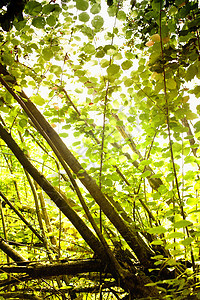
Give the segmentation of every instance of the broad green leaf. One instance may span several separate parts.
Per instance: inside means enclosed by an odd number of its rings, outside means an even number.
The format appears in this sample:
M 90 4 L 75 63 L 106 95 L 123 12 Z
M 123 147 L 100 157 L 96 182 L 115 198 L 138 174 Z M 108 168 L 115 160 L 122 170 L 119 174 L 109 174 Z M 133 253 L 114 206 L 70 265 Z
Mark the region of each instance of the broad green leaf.
M 109 76 L 114 75 L 119 72 L 120 68 L 120 66 L 115 64 L 110 65 L 107 69 L 107 72 Z
M 84 26 L 81 28 L 81 32 L 89 38 L 92 39 L 93 37 L 93 31 L 90 27 L 86 26 Z
M 52 58 L 53 58 L 53 51 L 52 50 L 48 48 L 44 48 L 42 51 L 42 55 L 45 60 L 48 61 Z
M 134 56 L 132 52 L 128 51 L 125 53 L 125 56 L 128 60 L 133 59 Z
M 168 237 L 169 239 L 176 238 L 183 238 L 185 236 L 184 233 L 180 232 L 173 232 L 171 233 L 170 233 Z
M 117 52 L 117 48 L 115 46 L 111 45 L 107 45 L 103 48 L 105 52 L 105 53 L 111 56 L 115 54 Z
M 121 10 L 120 10 L 117 15 L 117 18 L 120 20 L 125 21 L 127 16 L 125 12 Z
M 101 10 L 101 5 L 98 3 L 94 3 L 96 4 L 92 4 L 94 5 L 92 6 L 90 11 L 92 14 L 96 14 L 100 12 Z
M 48 5 L 43 6 L 42 11 L 44 14 L 48 14 L 54 11 L 55 7 L 55 5 L 50 3 L 51 4 L 46 4 Z
M 181 221 L 176 221 L 178 222 L 174 223 L 174 227 L 177 228 L 181 228 L 192 225 L 192 222 L 191 222 L 187 220 L 179 220 Z
M 195 95 L 198 99 L 200 96 L 200 85 L 196 86 L 193 90 L 189 91 L 194 94 L 195 94 Z
M 147 230 L 150 234 L 162 234 L 166 232 L 167 230 L 162 226 L 158 226 L 151 228 Z
M 57 21 L 55 17 L 56 16 L 50 15 L 52 16 L 47 17 L 46 22 L 49 26 L 55 26 L 56 25 L 56 21 Z
M 175 178 L 174 174 L 172 173 L 168 174 L 166 177 L 166 181 L 169 182 L 173 181 Z
M 83 12 L 79 15 L 79 19 L 81 22 L 85 22 L 89 21 L 90 17 L 88 14 L 89 13 Z
M 124 61 L 122 64 L 122 69 L 124 70 L 128 70 L 131 66 L 132 68 L 132 63 L 133 65 L 132 61 L 128 60 Z
M 196 122 L 194 125 L 195 131 L 196 133 L 200 131 L 200 121 Z
M 40 3 L 37 1 L 28 1 L 28 3 L 26 5 L 25 12 L 30 15 L 35 16 L 36 16 L 42 11 L 42 7 L 41 3 Z
M 135 82 L 131 79 L 129 78 L 125 80 L 124 83 L 125 87 L 129 87 L 133 85 L 134 83 Z
M 177 85 L 175 80 L 171 78 L 170 78 L 166 80 L 166 87 L 171 90 L 176 89 Z
M 193 65 L 190 65 L 186 73 L 185 79 L 188 81 L 190 81 L 197 75 L 198 71 L 197 67 Z
M 99 31 L 102 27 L 104 23 L 104 20 L 101 16 L 97 15 L 99 16 L 95 16 L 91 22 L 92 26 L 94 27 L 96 31 Z
M 151 286 L 149 287 L 153 286 L 157 286 L 157 282 L 153 283 L 155 282 L 153 282 L 145 284 L 145 286 Z
M 35 17 L 32 22 L 32 25 L 37 28 L 39 29 L 43 29 L 44 28 L 46 23 L 45 24 L 45 19 L 44 18 L 39 16 L 40 17 Z
M 143 178 L 147 177 L 151 175 L 151 171 L 148 170 L 144 172 L 141 176 Z
M 76 146 L 77 146 L 81 144 L 81 141 L 76 141 L 78 142 L 75 142 L 71 145 Z
M 189 110 L 187 111 L 186 112 L 186 116 L 187 120 L 192 120 L 198 118 L 198 116 L 193 112 Z
M 33 95 L 31 98 L 32 101 L 37 105 L 41 106 L 45 104 L 45 100 L 39 95 Z
M 84 52 L 88 54 L 94 54 L 96 50 L 95 49 L 94 45 L 93 45 L 89 43 L 87 44 L 83 47 Z
M 27 126 L 27 120 L 26 119 L 22 119 L 20 120 L 19 121 L 19 126 L 23 128 Z
M 7 52 L 6 52 L 2 54 L 1 57 L 1 58 L 4 63 L 4 64 L 8 65 L 12 65 L 14 62 L 14 58 L 11 53 Z M 5 75 L 4 77 L 5 79 L 5 76 L 7 76 L 7 81 L 9 81 L 8 77 L 9 78 L 11 79 L 11 76 L 10 75 Z
M 53 65 L 51 66 L 49 71 L 57 76 L 61 76 L 60 75 L 62 72 L 62 68 L 59 66 L 57 65 Z
M 70 134 L 66 133 L 62 132 L 64 133 L 59 133 L 60 137 L 65 138 L 69 136 L 69 135 Z
M 83 11 L 87 10 L 89 6 L 89 4 L 87 0 L 76 0 L 76 8 Z
M 154 240 L 154 241 L 150 243 L 153 245 L 163 245 L 163 241 L 161 240 Z
M 191 197 L 187 199 L 187 205 L 192 206 L 197 205 L 199 201 L 199 199 L 197 198 Z
M 181 245 L 182 244 L 185 246 L 187 246 L 191 244 L 194 239 L 192 237 L 188 237 L 181 241 Z
M 106 185 L 112 187 L 113 185 L 113 181 L 111 179 L 107 179 L 104 181 Z

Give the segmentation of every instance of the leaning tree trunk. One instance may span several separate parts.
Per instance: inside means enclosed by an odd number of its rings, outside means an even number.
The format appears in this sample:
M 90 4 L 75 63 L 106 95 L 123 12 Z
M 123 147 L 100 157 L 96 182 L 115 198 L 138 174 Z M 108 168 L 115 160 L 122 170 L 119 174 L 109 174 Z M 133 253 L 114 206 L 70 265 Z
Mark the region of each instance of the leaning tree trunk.
M 159 298 L 160 297 L 159 292 L 156 287 L 146 286 L 147 283 L 152 283 L 151 279 L 142 272 L 137 270 L 133 265 L 130 265 L 129 268 L 122 262 L 117 262 L 117 264 L 113 264 L 108 252 L 104 251 L 106 250 L 98 239 L 77 214 L 69 205 L 62 196 L 50 183 L 31 163 L 27 157 L 20 148 L 9 133 L 5 130 L 0 123 L 0 135 L 19 161 L 24 168 L 33 178 L 40 186 L 71 222 L 79 232 L 82 236 L 86 242 L 91 248 L 106 265 L 107 269 L 112 273 L 113 277 L 120 280 L 120 284 L 124 289 L 132 294 L 144 297 L 146 297 L 150 295 Z M 146 251 L 146 245 L 144 250 L 141 244 L 138 244 L 137 247 L 140 246 L 141 251 Z M 152 264 L 151 260 L 148 265 Z M 117 214 L 114 208 L 113 211 Z
M 102 192 L 94 179 L 85 171 L 77 160 L 64 143 L 57 133 L 51 126 L 33 103 L 29 99 L 23 91 L 18 96 L 8 85 L 0 76 L 0 81 L 18 102 L 24 110 L 33 123 L 36 128 L 40 133 L 46 140 L 59 159 L 60 155 L 64 160 L 86 188 L 101 208 L 102 210 L 111 222 L 117 229 L 130 247 L 132 249 L 139 260 L 145 267 L 150 268 L 154 265 L 153 264 L 150 258 L 154 255 L 153 251 L 151 250 L 138 233 L 131 230 L 130 226 L 124 222 L 124 221 L 109 201 Z

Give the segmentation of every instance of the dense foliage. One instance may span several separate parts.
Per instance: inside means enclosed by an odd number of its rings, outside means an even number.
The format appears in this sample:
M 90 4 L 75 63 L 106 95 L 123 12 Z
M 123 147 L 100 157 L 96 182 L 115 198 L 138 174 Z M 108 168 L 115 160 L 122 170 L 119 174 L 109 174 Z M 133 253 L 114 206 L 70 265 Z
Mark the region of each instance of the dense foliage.
M 64 1 L 30 0 L 17 2 L 20 6 L 20 14 L 13 13 L 8 22 L 5 17 L 14 1 L 5 1 L 1 6 L 0 22 L 2 26 L 0 34 L 1 51 L 0 66 L 0 166 L 1 170 L 0 191 L 1 200 L 0 251 L 0 298 L 49 299 L 151 299 L 200 299 L 199 283 L 200 233 L 199 223 L 200 213 L 199 198 L 200 180 L 199 176 L 200 106 L 198 102 L 200 95 L 200 40 L 199 36 L 200 16 L 198 1 L 190 0 L 164 1 L 160 0 L 122 1 L 86 0 Z

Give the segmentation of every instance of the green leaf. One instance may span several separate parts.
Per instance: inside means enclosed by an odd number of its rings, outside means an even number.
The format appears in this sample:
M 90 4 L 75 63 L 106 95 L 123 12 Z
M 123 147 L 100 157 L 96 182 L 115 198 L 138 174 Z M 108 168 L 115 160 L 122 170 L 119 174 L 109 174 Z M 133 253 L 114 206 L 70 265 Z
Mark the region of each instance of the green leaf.
M 194 239 L 192 237 L 188 237 L 181 241 L 181 245 L 182 244 L 185 246 L 187 246 L 191 244 Z
M 128 70 L 131 66 L 132 68 L 132 63 L 133 65 L 132 61 L 128 60 L 124 61 L 122 64 L 122 69 L 124 70 Z
M 198 116 L 193 112 L 189 110 L 187 111 L 186 112 L 186 116 L 187 120 L 192 120 L 198 118 Z
M 42 51 L 42 55 L 45 60 L 48 61 L 52 58 L 53 58 L 53 51 L 52 50 L 48 48 L 44 48 Z
M 93 45 L 89 43 L 87 44 L 83 47 L 83 51 L 88 54 L 94 54 L 96 50 L 95 49 L 94 45 Z
M 81 141 L 76 141 L 78 142 L 75 142 L 71 145 L 76 146 L 77 146 L 81 144 Z
M 162 226 L 156 226 L 158 227 L 151 228 L 147 230 L 149 232 L 147 233 L 154 234 L 162 234 L 166 232 L 167 230 Z
M 31 98 L 32 101 L 36 104 L 40 106 L 44 105 L 45 104 L 45 100 L 39 95 L 33 95 Z
M 37 16 L 42 10 L 42 6 L 41 3 L 40 3 L 36 1 L 28 1 L 27 5 L 26 3 L 25 11 L 26 13 L 33 16 Z
M 196 86 L 192 91 L 191 89 L 191 93 L 195 94 L 195 95 L 198 99 L 200 96 L 200 85 Z
M 200 131 L 200 121 L 196 122 L 194 125 L 195 131 L 196 133 Z
M 191 222 L 187 220 L 179 220 L 181 221 L 177 221 L 174 225 L 175 228 L 181 228 L 192 225 L 192 222 Z
M 144 172 L 141 176 L 143 178 L 147 177 L 151 175 L 151 171 L 148 170 Z
M 48 4 L 44 6 L 42 10 L 42 11 L 44 14 L 48 14 L 52 12 L 55 13 L 60 13 L 61 11 L 61 6 L 60 8 L 59 4 Z
M 93 37 L 93 31 L 90 27 L 86 26 L 84 26 L 81 28 L 81 32 L 89 38 L 92 39 Z
M 171 90 L 173 89 L 177 89 L 176 88 L 177 85 L 175 80 L 171 78 L 170 78 L 166 80 L 166 87 Z
M 90 17 L 88 14 L 89 13 L 83 12 L 79 15 L 79 19 L 81 22 L 85 22 L 89 21 Z
M 89 5 L 88 1 L 84 0 L 76 0 L 76 8 L 80 10 L 84 11 L 88 9 Z
M 94 27 L 96 31 L 99 31 L 102 27 L 104 23 L 104 19 L 100 16 L 95 16 L 91 22 L 92 26 Z
M 57 76 L 60 76 L 62 73 L 62 68 L 60 66 L 56 65 L 53 65 L 51 66 L 49 71 Z
M 46 22 L 49 26 L 55 26 L 56 22 L 56 20 L 55 16 L 51 15 L 52 16 L 47 17 Z
M 129 87 L 133 85 L 133 80 L 129 78 L 125 80 L 124 83 L 125 87 Z
M 23 119 L 19 120 L 19 125 L 21 128 L 25 128 L 27 125 L 27 120 L 26 119 Z
M 170 239 L 175 238 L 183 238 L 185 236 L 184 233 L 180 232 L 171 232 L 173 233 L 169 234 L 168 238 Z
M 125 21 L 127 16 L 125 12 L 121 10 L 120 10 L 117 15 L 117 19 L 123 21 Z
M 190 65 L 186 73 L 185 79 L 188 81 L 190 81 L 198 74 L 198 70 L 196 66 L 192 65 Z
M 42 9 L 42 11 L 44 14 L 48 14 L 52 12 L 54 9 L 54 5 L 52 4 L 46 4 L 48 5 L 44 5 Z
M 95 3 L 91 8 L 90 12 L 93 14 L 96 14 L 100 12 L 101 10 L 101 5 L 97 3 Z
M 113 185 L 113 181 L 111 179 L 107 179 L 103 182 L 105 182 L 106 186 L 112 187 Z
M 59 135 L 60 137 L 65 138 L 69 136 L 69 134 L 67 133 L 59 133 Z
M 107 72 L 109 76 L 115 75 L 115 74 L 119 72 L 120 68 L 120 66 L 115 64 L 110 65 L 107 69 Z
M 43 29 L 44 28 L 46 23 L 45 24 L 45 19 L 44 18 L 39 16 L 40 17 L 35 17 L 32 22 L 32 25 L 37 28 L 39 29 Z

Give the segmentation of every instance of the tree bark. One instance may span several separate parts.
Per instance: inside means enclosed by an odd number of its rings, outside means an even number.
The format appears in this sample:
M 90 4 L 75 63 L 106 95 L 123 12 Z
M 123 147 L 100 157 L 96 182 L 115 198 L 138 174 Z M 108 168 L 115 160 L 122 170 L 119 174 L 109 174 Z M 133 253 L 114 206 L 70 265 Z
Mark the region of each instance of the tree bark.
M 0 249 L 16 262 L 25 262 L 25 263 L 29 261 L 27 260 L 22 256 L 19 253 L 6 243 L 2 237 L 0 237 Z
M 99 259 L 85 259 L 87 260 L 82 260 L 72 261 L 61 263 L 54 263 L 47 265 L 43 265 L 35 263 L 34 264 L 30 262 L 30 264 L 26 266 L 3 266 L 1 267 L 1 271 L 3 271 L 7 273 L 22 274 L 26 273 L 28 275 L 33 279 L 38 278 L 44 278 L 57 276 L 64 275 L 74 275 L 91 272 L 102 272 L 106 271 L 106 264 L 104 263 Z

